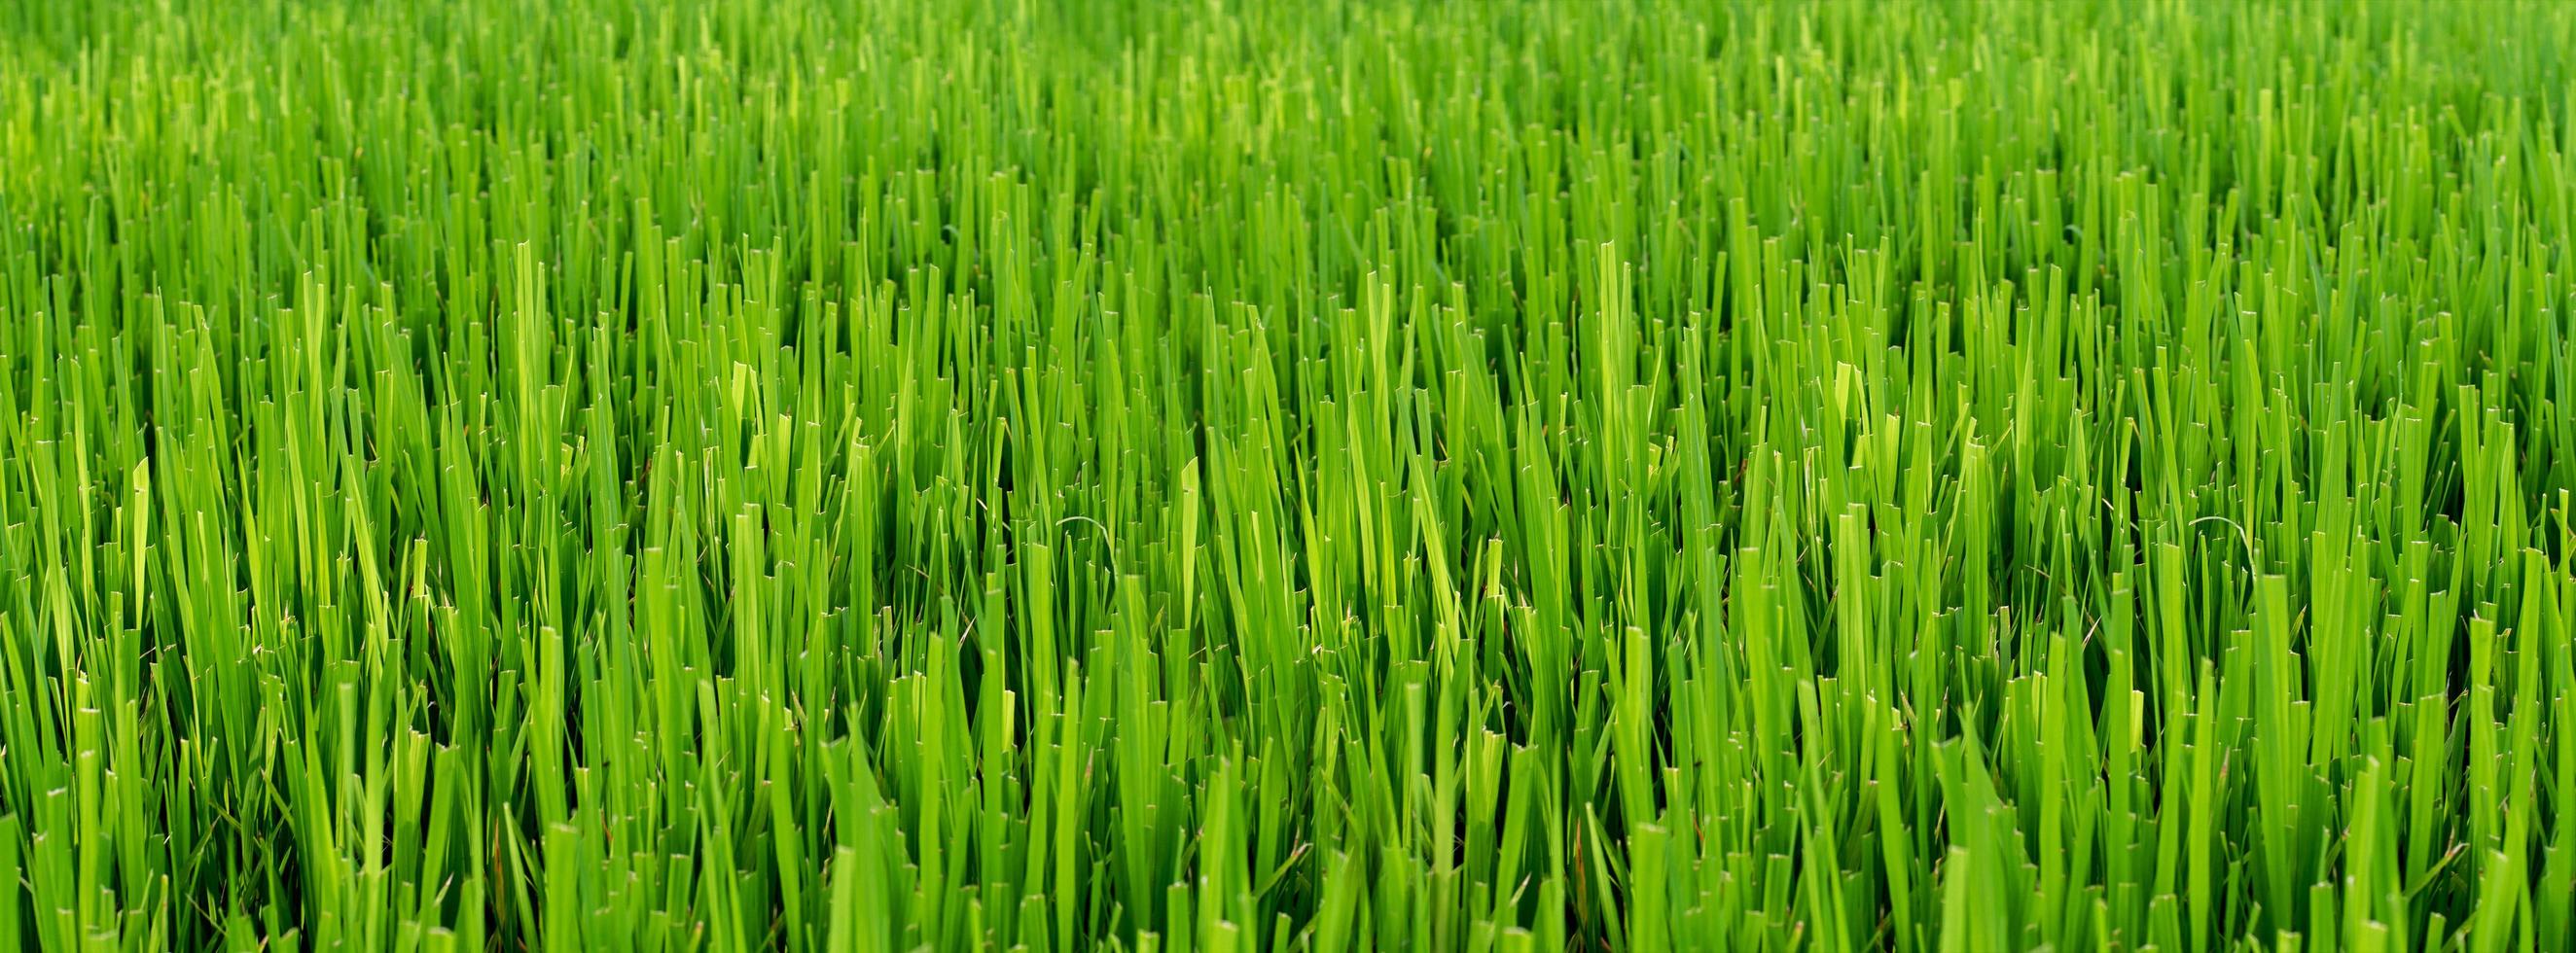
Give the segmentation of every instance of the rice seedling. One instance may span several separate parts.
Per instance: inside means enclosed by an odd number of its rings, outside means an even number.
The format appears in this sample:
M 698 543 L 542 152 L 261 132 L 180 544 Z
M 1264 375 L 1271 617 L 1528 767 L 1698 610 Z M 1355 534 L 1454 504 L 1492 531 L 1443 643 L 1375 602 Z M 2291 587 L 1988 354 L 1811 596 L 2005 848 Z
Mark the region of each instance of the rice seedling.
M 735 0 L 29 0 L 0 3 L 0 948 L 57 951 L 1460 951 L 2547 950 L 2576 948 L 2575 366 L 2570 362 L 2576 7 L 2534 3 L 1560 3 Z

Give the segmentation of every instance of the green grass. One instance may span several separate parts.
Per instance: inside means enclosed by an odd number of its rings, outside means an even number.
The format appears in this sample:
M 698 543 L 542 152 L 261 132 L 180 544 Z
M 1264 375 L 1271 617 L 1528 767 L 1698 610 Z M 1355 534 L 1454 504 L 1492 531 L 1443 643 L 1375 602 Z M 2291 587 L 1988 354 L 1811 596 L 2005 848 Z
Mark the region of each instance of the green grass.
M 2164 950 L 2534 951 L 2576 949 L 2576 280 L 2576 7 L 2543 3 L 1979 3 L 829 2 L 823 0 L 0 1 L 0 948 L 54 951 L 1117 951 L 1165 953 Z

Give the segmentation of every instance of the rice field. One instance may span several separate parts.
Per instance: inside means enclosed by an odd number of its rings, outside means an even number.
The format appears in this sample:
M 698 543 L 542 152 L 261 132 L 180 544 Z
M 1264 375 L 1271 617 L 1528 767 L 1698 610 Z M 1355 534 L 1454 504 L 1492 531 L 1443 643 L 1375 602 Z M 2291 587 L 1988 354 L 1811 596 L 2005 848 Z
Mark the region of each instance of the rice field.
M 1058 0 L 8 0 L 0 3 L 0 949 L 43 951 L 1481 953 L 1724 951 L 2543 951 L 2576 949 L 2576 113 L 2576 7 L 2536 2 L 1942 2 Z

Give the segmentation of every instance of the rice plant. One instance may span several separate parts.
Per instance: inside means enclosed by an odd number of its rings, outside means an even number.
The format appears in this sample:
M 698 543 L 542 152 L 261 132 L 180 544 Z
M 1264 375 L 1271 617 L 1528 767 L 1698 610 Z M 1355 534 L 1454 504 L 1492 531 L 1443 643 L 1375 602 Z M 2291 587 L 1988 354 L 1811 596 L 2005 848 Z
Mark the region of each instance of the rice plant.
M 2531 951 L 2576 949 L 2576 230 L 2576 6 L 2537 2 L 1944 2 L 1055 0 L 0 0 L 0 948 L 51 951 L 966 951 L 1182 953 L 2159 950 Z

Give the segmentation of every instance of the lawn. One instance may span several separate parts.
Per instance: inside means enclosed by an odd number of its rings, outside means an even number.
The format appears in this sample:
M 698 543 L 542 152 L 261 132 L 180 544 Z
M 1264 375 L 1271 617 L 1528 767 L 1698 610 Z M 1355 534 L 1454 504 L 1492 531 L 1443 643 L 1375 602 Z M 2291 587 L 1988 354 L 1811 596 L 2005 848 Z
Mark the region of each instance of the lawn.
M 1721 0 L 0 0 L 0 950 L 1343 953 L 1350 952 L 2576 950 L 2576 6 L 2536 2 L 1725 2 Z

